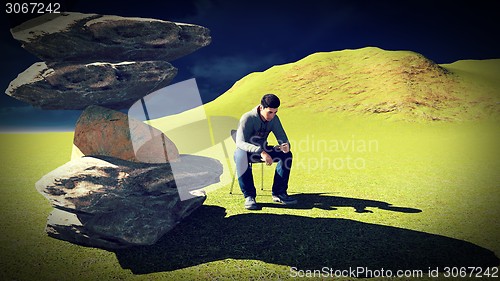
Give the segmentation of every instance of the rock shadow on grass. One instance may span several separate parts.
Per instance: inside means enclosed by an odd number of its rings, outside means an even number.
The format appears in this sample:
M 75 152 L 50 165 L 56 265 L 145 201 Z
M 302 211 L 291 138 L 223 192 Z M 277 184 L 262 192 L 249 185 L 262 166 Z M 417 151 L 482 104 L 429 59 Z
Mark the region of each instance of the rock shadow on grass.
M 226 218 L 225 209 L 217 206 L 201 206 L 190 217 L 164 236 L 155 245 L 134 247 L 114 251 L 122 268 L 129 269 L 135 274 L 146 274 L 156 272 L 171 271 L 229 258 L 256 260 L 274 264 L 295 267 L 300 270 L 319 270 L 324 267 L 342 270 L 354 267 L 363 267 L 375 270 L 422 270 L 426 273 L 430 268 L 459 267 L 490 267 L 499 265 L 499 258 L 491 251 L 466 241 L 428 233 L 388 226 L 365 223 L 347 219 L 323 218 L 314 218 L 290 215 L 252 213 L 235 215 Z M 283 272 L 284 276 L 291 272 Z

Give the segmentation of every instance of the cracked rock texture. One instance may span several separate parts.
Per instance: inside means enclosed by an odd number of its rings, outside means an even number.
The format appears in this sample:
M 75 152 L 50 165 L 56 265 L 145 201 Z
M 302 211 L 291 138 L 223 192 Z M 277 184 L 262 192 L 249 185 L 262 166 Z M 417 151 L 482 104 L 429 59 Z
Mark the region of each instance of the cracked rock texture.
M 59 14 L 46 14 L 31 20 L 11 29 L 11 33 L 15 39 L 21 42 L 24 48 L 49 64 L 62 61 L 82 61 L 86 62 L 103 61 L 113 62 L 155 60 L 171 61 L 189 54 L 200 48 L 208 45 L 211 41 L 209 29 L 198 25 L 172 22 L 155 19 L 127 17 L 109 15 L 87 14 L 66 12 Z
M 19 74 L 17 78 L 11 82 L 6 92 L 8 95 L 42 109 L 60 109 L 79 110 L 91 105 L 100 105 L 115 109 L 124 109 L 130 107 L 135 101 L 156 90 L 167 86 L 177 74 L 177 69 L 167 62 L 163 61 L 138 61 L 136 62 L 108 63 L 104 62 L 92 63 L 60 63 L 49 68 L 45 62 L 37 62 L 23 72 Z
M 55 209 L 49 217 L 46 230 L 50 236 L 82 245 L 96 247 L 114 249 L 140 245 L 151 245 L 197 208 L 202 205 L 206 198 L 205 193 L 199 189 L 219 181 L 223 166 L 216 160 L 204 157 L 184 155 L 176 162 L 175 171 L 170 164 L 153 164 L 132 162 L 110 157 L 84 157 L 70 161 L 42 177 L 36 184 L 36 189 L 51 202 Z M 176 179 L 190 181 L 191 199 L 181 200 L 176 184 Z

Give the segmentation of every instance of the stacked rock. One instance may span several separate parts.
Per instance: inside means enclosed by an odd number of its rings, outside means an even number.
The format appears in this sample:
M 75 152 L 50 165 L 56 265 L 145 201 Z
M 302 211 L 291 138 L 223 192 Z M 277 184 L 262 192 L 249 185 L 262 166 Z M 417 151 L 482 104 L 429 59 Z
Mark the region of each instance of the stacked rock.
M 211 40 L 208 29 L 197 25 L 176 23 L 154 19 L 132 18 L 104 15 L 75 13 L 46 14 L 11 29 L 12 36 L 22 43 L 24 48 L 44 60 L 34 64 L 12 81 L 6 93 L 15 98 L 44 109 L 83 109 L 76 125 L 74 139 L 74 151 L 71 161 L 42 177 L 36 184 L 36 189 L 52 203 L 54 210 L 49 216 L 46 231 L 50 236 L 82 245 L 111 249 L 140 245 L 151 245 L 204 202 L 207 197 L 203 191 L 192 192 L 194 197 L 188 200 L 181 200 L 176 185 L 171 163 L 175 162 L 177 172 L 190 179 L 191 190 L 199 189 L 219 181 L 219 177 L 222 173 L 222 166 L 217 160 L 196 156 L 180 155 L 174 143 L 160 131 L 117 110 L 127 109 L 139 99 L 169 84 L 178 72 L 168 61 L 179 58 L 209 44 Z M 143 140 L 139 148 L 133 146 L 133 136 L 141 136 Z

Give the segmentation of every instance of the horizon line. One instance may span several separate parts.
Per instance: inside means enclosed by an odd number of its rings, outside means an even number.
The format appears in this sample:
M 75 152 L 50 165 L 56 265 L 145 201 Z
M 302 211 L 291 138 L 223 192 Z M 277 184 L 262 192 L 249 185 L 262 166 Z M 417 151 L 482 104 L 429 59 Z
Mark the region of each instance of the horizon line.
M 20 127 L 22 128 L 0 128 L 0 134 L 21 134 L 40 133 L 65 133 L 69 132 L 74 133 L 74 128 L 26 128 Z

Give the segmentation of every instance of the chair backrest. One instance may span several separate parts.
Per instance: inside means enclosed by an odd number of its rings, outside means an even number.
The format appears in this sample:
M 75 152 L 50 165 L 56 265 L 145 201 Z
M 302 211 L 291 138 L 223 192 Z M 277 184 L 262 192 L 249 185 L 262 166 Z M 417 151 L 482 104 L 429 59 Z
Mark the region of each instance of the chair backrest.
M 232 129 L 230 132 L 232 138 L 235 143 L 236 141 L 236 134 L 237 130 Z

